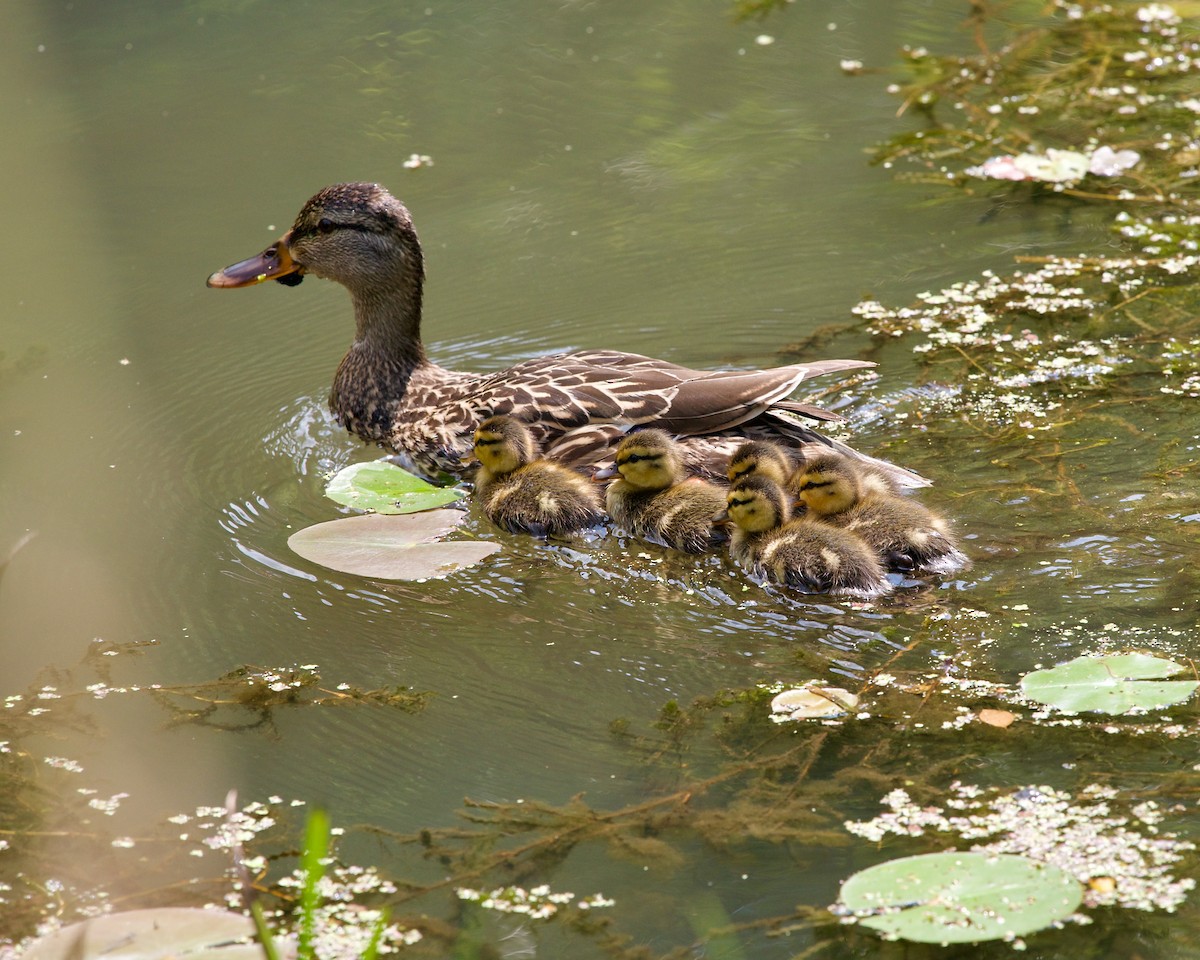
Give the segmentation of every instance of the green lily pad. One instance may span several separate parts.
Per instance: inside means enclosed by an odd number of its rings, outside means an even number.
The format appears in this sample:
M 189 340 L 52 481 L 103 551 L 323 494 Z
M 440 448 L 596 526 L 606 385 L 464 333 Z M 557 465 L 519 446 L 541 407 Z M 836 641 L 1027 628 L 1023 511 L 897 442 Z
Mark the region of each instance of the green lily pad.
M 842 885 L 839 905 L 859 918 L 859 923 L 882 932 L 886 937 L 926 943 L 966 943 L 1022 936 L 1045 928 L 1071 915 L 1082 902 L 1083 886 L 1063 869 L 1015 855 L 950 852 L 909 857 L 886 862 L 853 875 Z
M 320 523 L 297 532 L 288 539 L 289 548 L 306 559 L 337 571 L 376 579 L 419 580 L 444 577 L 458 570 L 471 566 L 500 549 L 499 544 L 476 541 L 438 541 L 463 521 L 465 515 L 460 510 L 429 510 L 398 516 L 370 514 Z
M 1083 656 L 1046 670 L 1033 671 L 1022 679 L 1020 689 L 1025 696 L 1064 711 L 1121 714 L 1134 710 L 1156 710 L 1187 699 L 1200 685 L 1196 680 L 1163 680 L 1187 669 L 1173 661 L 1142 654 L 1122 654 L 1100 657 Z
M 235 943 L 255 935 L 254 921 L 244 916 L 224 911 L 187 908 L 156 908 L 104 915 L 65 927 L 34 941 L 22 954 L 29 960 L 166 960 L 175 957 L 191 960 L 262 960 L 262 947 L 256 943 Z
M 402 514 L 433 509 L 463 498 L 464 492 L 451 488 L 435 486 L 389 462 L 381 460 L 351 464 L 337 473 L 326 486 L 326 496 L 344 505 L 357 509 L 383 514 Z

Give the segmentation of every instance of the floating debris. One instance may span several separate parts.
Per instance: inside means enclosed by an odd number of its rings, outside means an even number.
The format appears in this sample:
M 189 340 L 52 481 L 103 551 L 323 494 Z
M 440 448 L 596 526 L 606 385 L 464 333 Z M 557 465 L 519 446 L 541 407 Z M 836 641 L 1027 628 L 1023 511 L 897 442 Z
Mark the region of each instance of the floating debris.
M 518 886 L 508 886 L 494 889 L 488 892 L 467 888 L 456 888 L 458 899 L 477 903 L 483 908 L 504 913 L 520 914 L 535 920 L 549 919 L 555 915 L 559 909 L 575 900 L 576 894 L 569 892 L 553 893 L 548 885 L 542 885 L 527 890 Z M 613 906 L 616 902 L 598 893 L 577 901 L 576 907 L 583 910 Z
M 965 175 L 984 178 L 1019 181 L 1034 180 L 1052 183 L 1076 183 L 1088 174 L 1103 176 L 1116 176 L 1136 166 L 1141 156 L 1134 150 L 1114 151 L 1110 146 L 1100 146 L 1089 155 L 1076 151 L 1050 148 L 1042 154 L 1026 152 L 1015 156 L 1008 155 L 990 158 L 980 165 L 963 170 Z
M 776 723 L 807 719 L 822 719 L 840 716 L 852 711 L 858 706 L 859 697 L 842 688 L 820 686 L 815 681 L 800 687 L 779 692 L 771 701 L 771 720 Z

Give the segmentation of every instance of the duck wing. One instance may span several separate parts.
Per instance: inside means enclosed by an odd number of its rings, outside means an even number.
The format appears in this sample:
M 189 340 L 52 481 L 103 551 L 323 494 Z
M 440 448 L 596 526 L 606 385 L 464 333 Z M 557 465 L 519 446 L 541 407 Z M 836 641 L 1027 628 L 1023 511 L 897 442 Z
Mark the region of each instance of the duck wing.
M 626 427 L 651 423 L 681 435 L 705 434 L 729 429 L 754 418 L 790 395 L 802 381 L 825 373 L 874 366 L 869 360 L 828 360 L 761 370 L 737 371 L 699 371 L 635 354 L 597 350 L 538 357 L 477 381 L 467 394 L 459 396 L 459 402 L 475 410 L 512 414 L 547 426 L 550 437 L 590 424 L 611 423 Z
M 834 359 L 761 370 L 729 371 L 700 371 L 641 355 L 609 350 L 591 350 L 534 358 L 489 375 L 451 374 L 440 369 L 426 382 L 414 374 L 407 403 L 411 419 L 397 424 L 394 447 L 414 454 L 431 447 L 438 449 L 438 469 L 456 469 L 455 461 L 468 456 L 473 428 L 482 418 L 501 413 L 526 421 L 546 454 L 563 464 L 581 469 L 606 460 L 627 430 L 650 424 L 672 432 L 695 448 L 688 460 L 703 465 L 699 472 L 716 478 L 720 472 L 707 459 L 718 452 L 725 457 L 744 439 L 770 439 L 793 446 L 832 442 L 803 425 L 798 414 L 811 419 L 836 420 L 838 416 L 809 405 L 785 400 L 803 381 L 827 373 L 876 366 L 871 361 Z M 925 482 L 910 473 L 901 483 Z

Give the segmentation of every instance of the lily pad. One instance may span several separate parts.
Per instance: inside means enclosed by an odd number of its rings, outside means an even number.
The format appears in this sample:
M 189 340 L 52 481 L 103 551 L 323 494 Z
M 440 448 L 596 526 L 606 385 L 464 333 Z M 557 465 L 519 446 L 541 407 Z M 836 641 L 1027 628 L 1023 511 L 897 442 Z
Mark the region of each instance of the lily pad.
M 187 908 L 156 908 L 103 915 L 65 927 L 35 941 L 22 954 L 29 960 L 162 960 L 178 956 L 190 960 L 262 960 L 262 947 L 256 943 L 235 943 L 255 935 L 254 922 L 247 917 L 225 911 Z
M 383 514 L 402 514 L 433 509 L 463 498 L 464 492 L 452 488 L 435 486 L 388 461 L 372 461 L 352 464 L 339 471 L 326 486 L 326 496 L 344 505 L 357 509 Z
M 444 577 L 458 570 L 471 566 L 500 549 L 498 544 L 476 541 L 438 541 L 465 519 L 459 510 L 429 510 L 400 516 L 369 514 L 320 523 L 297 532 L 288 539 L 289 548 L 304 558 L 334 570 L 377 579 L 418 580 Z
M 860 923 L 877 930 L 888 937 L 926 943 L 967 943 L 1021 936 L 1045 928 L 1071 915 L 1082 902 L 1083 886 L 1063 869 L 1015 855 L 950 852 L 909 857 L 886 862 L 853 875 L 842 885 L 839 905 L 858 917 Z
M 1122 714 L 1135 710 L 1156 710 L 1187 699 L 1200 685 L 1196 680 L 1163 680 L 1185 670 L 1184 666 L 1167 659 L 1134 653 L 1099 657 L 1083 656 L 1049 669 L 1035 671 L 1022 678 L 1020 689 L 1025 696 L 1064 711 Z
M 778 721 L 824 718 L 839 716 L 856 707 L 859 701 L 857 696 L 844 689 L 835 687 L 823 687 L 814 685 L 784 691 L 775 696 L 771 701 L 772 719 Z

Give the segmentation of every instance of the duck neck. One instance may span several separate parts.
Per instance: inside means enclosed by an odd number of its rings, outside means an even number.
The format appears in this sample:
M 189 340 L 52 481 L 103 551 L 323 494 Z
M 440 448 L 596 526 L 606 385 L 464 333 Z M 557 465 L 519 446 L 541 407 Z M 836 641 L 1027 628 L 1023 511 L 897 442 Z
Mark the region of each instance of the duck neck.
M 356 323 L 356 338 L 338 368 L 330 399 L 330 407 L 347 429 L 368 441 L 387 444 L 391 441 L 399 407 L 404 399 L 413 371 L 428 363 L 420 337 L 422 294 L 421 277 L 400 285 L 373 285 L 370 290 L 352 290 Z
M 400 283 L 390 284 L 373 283 L 369 288 L 352 291 L 356 324 L 355 346 L 361 344 L 373 354 L 414 368 L 427 361 L 420 334 L 423 292 L 423 279 L 419 274 L 412 278 L 404 277 Z

